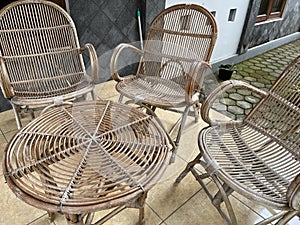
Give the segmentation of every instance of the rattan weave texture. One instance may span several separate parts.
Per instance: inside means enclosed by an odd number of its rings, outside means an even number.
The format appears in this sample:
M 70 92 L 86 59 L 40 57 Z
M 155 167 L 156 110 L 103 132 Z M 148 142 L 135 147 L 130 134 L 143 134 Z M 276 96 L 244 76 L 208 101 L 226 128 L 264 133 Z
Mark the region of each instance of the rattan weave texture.
M 287 67 L 269 91 L 265 92 L 244 82 L 232 80 L 221 83 L 208 97 L 202 106 L 202 118 L 211 125 L 199 133 L 199 142 L 200 153 L 186 168 L 178 178 L 178 183 L 190 170 L 205 189 L 213 203 L 229 224 L 237 225 L 238 223 L 228 197 L 234 191 L 260 204 L 284 211 L 279 213 L 274 217 L 266 220 L 258 225 L 268 224 L 276 219 L 280 219 L 276 224 L 284 225 L 292 218 L 300 214 L 299 208 L 300 202 L 299 194 L 300 154 L 300 55 Z M 226 91 L 232 88 L 244 88 L 261 95 L 262 99 L 248 115 L 241 121 L 214 121 L 209 115 L 209 111 L 214 101 Z M 202 180 L 208 176 L 211 176 L 218 187 L 220 191 L 215 195 L 208 189 Z M 193 168 L 198 163 L 202 165 L 206 171 L 207 175 L 202 175 Z M 223 212 L 220 205 L 224 200 L 228 214 Z
M 6 150 L 3 167 L 7 183 L 17 196 L 26 202 L 40 208 L 53 212 L 57 211 L 69 214 L 90 212 L 115 206 L 130 204 L 138 197 L 149 190 L 158 180 L 167 166 L 170 158 L 169 142 L 164 131 L 159 125 L 156 119 L 134 108 L 121 104 L 108 101 L 86 101 L 70 105 L 56 107 L 45 112 L 19 131 L 10 142 Z
M 199 100 L 198 96 L 202 87 L 203 81 L 216 40 L 217 36 L 217 26 L 213 15 L 206 9 L 201 6 L 192 4 L 180 4 L 169 7 L 158 14 L 151 23 L 148 30 L 144 48 L 141 50 L 129 44 L 121 44 L 116 47 L 113 53 L 110 66 L 112 77 L 117 81 L 116 88 L 121 95 L 130 99 L 139 104 L 145 104 L 154 108 L 161 108 L 165 109 L 185 107 L 182 118 L 179 122 L 180 126 L 175 143 L 178 147 L 185 120 L 190 108 L 194 106 L 196 120 L 198 120 L 199 112 Z M 124 49 L 129 49 L 141 55 L 139 66 L 135 76 L 122 78 L 118 73 L 118 61 Z
M 69 14 L 57 5 L 49 1 L 31 0 L 13 2 L 5 7 L 0 12 L 0 59 L 1 67 L 0 71 L 1 87 L 4 95 L 12 103 L 17 116 L 19 106 L 33 106 L 52 103 L 54 98 L 59 96 L 64 100 L 80 96 L 93 91 L 93 81 L 98 77 L 98 65 L 97 56 L 94 48 L 90 43 L 80 47 L 74 23 Z M 86 49 L 90 57 L 92 76 L 87 75 L 82 54 Z M 16 117 L 19 128 L 22 126 Z

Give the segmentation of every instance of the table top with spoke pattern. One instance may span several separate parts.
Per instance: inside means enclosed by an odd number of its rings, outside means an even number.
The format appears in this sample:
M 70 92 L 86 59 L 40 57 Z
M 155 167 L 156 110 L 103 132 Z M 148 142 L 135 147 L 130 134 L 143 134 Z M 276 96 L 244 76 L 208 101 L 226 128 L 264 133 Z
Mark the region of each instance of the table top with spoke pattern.
M 57 211 L 65 213 L 79 213 L 113 207 L 124 203 L 148 190 L 158 181 L 169 162 L 170 154 L 170 145 L 167 137 L 156 118 L 146 114 L 138 109 L 122 104 L 109 101 L 86 101 L 68 105 L 58 106 L 48 110 L 17 132 L 8 145 L 5 153 L 3 167 L 6 181 L 15 194 L 24 201 L 36 207 L 50 211 Z

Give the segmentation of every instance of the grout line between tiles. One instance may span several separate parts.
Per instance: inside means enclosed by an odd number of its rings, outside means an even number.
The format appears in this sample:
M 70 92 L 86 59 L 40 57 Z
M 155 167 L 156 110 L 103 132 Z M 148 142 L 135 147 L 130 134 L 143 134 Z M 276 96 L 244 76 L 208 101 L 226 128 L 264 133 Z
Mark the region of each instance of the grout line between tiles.
M 44 214 L 36 218 L 30 222 L 25 225 L 29 225 L 35 222 L 43 217 L 47 215 L 47 213 Z
M 158 217 L 161 221 L 160 225 L 163 221 L 163 217 L 162 219 L 161 216 L 149 205 L 146 201 L 146 204 L 152 211 L 157 217 L 158 215 Z
M 243 205 L 250 210 L 255 214 L 259 216 L 260 218 L 265 219 L 266 219 L 266 217 L 262 215 L 254 209 L 246 204 L 240 199 L 236 196 L 235 197 L 235 193 L 234 192 L 231 196 L 236 200 L 238 201 Z M 254 202 L 253 200 L 252 202 Z
M 1 128 L 0 129 L 1 135 L 3 136 L 6 142 L 8 142 L 7 138 L 6 138 L 5 134 Z
M 197 191 L 185 201 L 178 207 L 169 215 L 159 224 L 163 224 L 163 223 L 167 224 L 166 221 L 166 220 L 172 216 L 173 215 L 188 202 L 203 189 L 201 188 Z

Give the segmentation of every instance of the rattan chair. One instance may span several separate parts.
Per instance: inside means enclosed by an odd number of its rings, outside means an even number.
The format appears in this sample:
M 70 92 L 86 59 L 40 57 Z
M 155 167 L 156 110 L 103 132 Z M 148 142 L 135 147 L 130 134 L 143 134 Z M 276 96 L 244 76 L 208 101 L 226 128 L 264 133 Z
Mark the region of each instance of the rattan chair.
M 199 100 L 198 96 L 203 82 L 205 71 L 209 66 L 209 62 L 217 36 L 217 26 L 214 18 L 210 12 L 201 6 L 180 4 L 167 8 L 154 18 L 148 30 L 144 48 L 141 50 L 129 44 L 121 44 L 116 47 L 112 55 L 110 68 L 113 79 L 117 81 L 116 89 L 121 95 L 119 101 L 124 96 L 130 99 L 135 103 L 148 106 L 153 110 L 157 108 L 178 110 L 178 108 L 185 107 L 182 116 L 175 125 L 179 126 L 178 133 L 175 142 L 177 150 L 182 130 L 191 107 L 194 106 L 195 115 L 197 121 L 199 114 Z M 121 77 L 118 72 L 118 61 L 122 51 L 128 48 L 141 55 L 140 60 L 136 74 L 125 78 Z M 175 150 L 171 161 L 174 160 Z M 170 133 L 175 130 L 174 126 Z
M 198 142 L 201 153 L 188 165 L 175 182 L 179 183 L 190 170 L 211 199 L 213 204 L 228 223 L 233 225 L 242 224 L 242 220 L 238 223 L 229 198 L 230 194 L 234 191 L 247 198 L 268 207 L 281 210 L 279 213 L 257 224 L 262 225 L 278 219 L 276 224 L 281 225 L 286 223 L 295 216 L 300 215 L 300 57 L 297 57 L 286 69 L 268 92 L 262 91 L 241 81 L 225 81 L 210 94 L 202 105 L 201 112 L 202 117 L 210 126 L 200 131 Z M 261 96 L 261 100 L 249 114 L 241 121 L 220 122 L 212 120 L 209 116 L 209 112 L 213 103 L 222 93 L 231 88 L 245 88 Z M 203 179 L 211 177 L 218 188 L 218 192 L 213 194 L 206 186 Z M 199 164 L 205 169 L 206 173 L 202 173 L 193 166 Z M 223 201 L 226 205 L 227 213 L 220 208 Z
M 20 108 L 26 106 L 38 106 L 49 104 L 58 101 L 71 100 L 76 97 L 84 96 L 88 93 L 93 91 L 93 82 L 98 74 L 98 65 L 96 52 L 91 44 L 87 44 L 80 48 L 74 23 L 69 15 L 61 8 L 52 2 L 39 0 L 26 0 L 13 2 L 5 7 L 0 11 L 0 54 L 1 68 L 0 72 L 2 92 L 12 105 L 15 115 L 18 128 L 21 128 L 20 113 Z M 87 75 L 86 72 L 82 54 L 86 50 L 88 50 L 91 63 L 91 71 L 92 77 Z

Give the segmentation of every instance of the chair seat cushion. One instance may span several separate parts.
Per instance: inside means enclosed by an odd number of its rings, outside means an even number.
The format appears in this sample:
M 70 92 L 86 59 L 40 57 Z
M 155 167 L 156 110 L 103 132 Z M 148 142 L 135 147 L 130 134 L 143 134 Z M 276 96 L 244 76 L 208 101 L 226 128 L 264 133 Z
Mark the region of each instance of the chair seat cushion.
M 218 177 L 226 183 L 235 191 L 253 200 L 256 200 L 263 204 L 279 208 L 288 208 L 287 194 L 287 190 L 290 184 L 300 172 L 300 163 L 296 156 L 292 154 L 290 150 L 282 143 L 277 142 L 262 132 L 248 124 L 242 124 L 229 127 L 209 127 L 201 131 L 199 135 L 199 146 L 205 162 L 207 172 L 211 174 L 216 173 Z
M 133 100 L 137 103 L 141 103 L 150 104 L 156 106 L 168 108 L 186 106 L 185 97 L 185 92 L 184 88 L 175 82 L 171 80 L 164 79 L 157 76 L 144 76 L 142 77 L 136 77 L 125 79 L 117 84 L 116 87 L 117 91 L 118 91 L 125 96 Z

